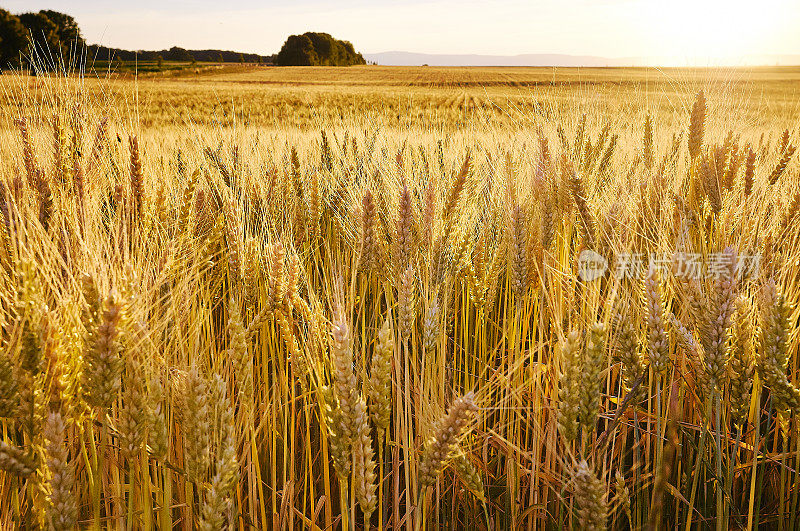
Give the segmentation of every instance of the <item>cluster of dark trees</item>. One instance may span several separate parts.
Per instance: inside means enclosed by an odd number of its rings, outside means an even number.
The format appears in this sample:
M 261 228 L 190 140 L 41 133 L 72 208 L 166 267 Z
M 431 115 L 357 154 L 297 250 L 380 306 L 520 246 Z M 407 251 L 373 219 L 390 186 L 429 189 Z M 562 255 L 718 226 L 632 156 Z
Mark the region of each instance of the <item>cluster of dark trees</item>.
M 290 35 L 275 58 L 275 64 L 283 66 L 345 66 L 366 64 L 365 60 L 361 54 L 355 51 L 351 42 L 336 39 L 326 33 L 307 32 L 301 35 Z
M 25 58 L 37 54 L 44 57 L 69 56 L 71 50 L 81 49 L 85 44 L 78 25 L 74 18 L 65 14 L 50 10 L 42 10 L 38 12 L 31 12 L 15 15 L 0 8 L 0 68 L 19 66 Z
M 256 54 L 213 49 L 205 50 L 189 50 L 179 47 L 173 47 L 167 50 L 153 51 L 145 51 L 141 50 L 135 51 L 112 48 L 96 45 L 89 45 L 87 51 L 87 59 L 92 60 L 99 60 L 146 61 L 162 60 L 166 61 L 199 62 L 224 62 L 271 63 L 273 56 L 264 56 Z

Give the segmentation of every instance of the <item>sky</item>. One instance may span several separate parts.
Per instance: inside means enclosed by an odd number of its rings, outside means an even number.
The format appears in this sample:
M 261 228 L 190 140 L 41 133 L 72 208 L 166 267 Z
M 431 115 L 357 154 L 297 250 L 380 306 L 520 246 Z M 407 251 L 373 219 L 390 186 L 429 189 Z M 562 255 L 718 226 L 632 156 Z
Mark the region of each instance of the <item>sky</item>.
M 48 8 L 74 15 L 89 43 L 129 49 L 164 49 L 175 45 L 190 49 L 217 48 L 268 55 L 277 52 L 288 35 L 308 31 L 323 31 L 341 39 L 350 40 L 363 53 L 398 51 L 439 54 L 473 54 L 508 55 L 543 53 L 602 56 L 611 58 L 632 57 L 658 58 L 676 64 L 735 64 L 755 55 L 800 55 L 800 0 L 496 0 L 479 2 L 474 0 L 362 0 L 351 2 L 331 0 L 137 0 L 0 0 L 1 7 L 15 13 Z

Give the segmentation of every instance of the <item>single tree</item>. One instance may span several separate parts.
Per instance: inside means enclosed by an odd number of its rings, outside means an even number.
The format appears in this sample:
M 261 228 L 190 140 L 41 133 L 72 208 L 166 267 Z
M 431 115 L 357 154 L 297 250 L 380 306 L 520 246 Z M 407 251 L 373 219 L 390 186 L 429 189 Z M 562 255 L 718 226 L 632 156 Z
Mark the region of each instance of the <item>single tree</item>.
M 318 55 L 310 38 L 306 35 L 291 35 L 286 41 L 278 54 L 276 58 L 276 64 L 283 66 L 311 66 L 320 64 Z
M 33 13 L 32 12 L 19 15 L 19 19 L 25 27 L 31 50 L 28 54 L 32 55 L 36 54 L 57 58 L 61 52 L 61 44 L 58 32 L 58 25 L 41 12 Z
M 77 22 L 72 16 L 52 10 L 43 10 L 39 13 L 44 15 L 57 25 L 57 29 L 58 37 L 62 45 L 68 48 L 78 49 L 85 46 L 85 42 Z

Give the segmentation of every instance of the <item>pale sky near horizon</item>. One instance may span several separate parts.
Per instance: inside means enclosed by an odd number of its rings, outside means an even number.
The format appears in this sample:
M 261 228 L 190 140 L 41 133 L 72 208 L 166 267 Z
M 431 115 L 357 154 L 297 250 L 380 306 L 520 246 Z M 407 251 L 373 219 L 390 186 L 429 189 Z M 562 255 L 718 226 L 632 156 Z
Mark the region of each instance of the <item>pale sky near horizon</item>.
M 738 63 L 744 56 L 773 55 L 800 55 L 800 0 L 544 0 L 540 1 L 496 0 L 487 3 L 473 0 L 363 0 L 347 2 L 332 0 L 296 0 L 279 3 L 271 0 L 145 0 L 120 2 L 105 0 L 0 0 L 0 7 L 15 13 L 49 8 L 74 15 L 89 43 L 129 49 L 164 49 L 175 45 L 190 49 L 216 48 L 265 54 L 276 53 L 289 34 L 320 30 L 353 42 L 358 52 L 373 53 L 396 50 L 422 53 L 512 55 L 531 53 L 557 53 L 580 55 L 665 58 L 677 64 Z

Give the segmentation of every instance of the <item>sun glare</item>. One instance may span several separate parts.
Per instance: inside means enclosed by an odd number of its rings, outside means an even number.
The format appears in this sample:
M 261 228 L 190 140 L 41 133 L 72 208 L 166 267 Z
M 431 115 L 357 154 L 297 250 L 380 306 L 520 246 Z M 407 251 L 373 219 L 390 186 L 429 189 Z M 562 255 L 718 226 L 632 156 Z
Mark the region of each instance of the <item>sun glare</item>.
M 730 1 L 716 0 L 707 1 L 687 0 L 677 0 L 670 2 L 646 2 L 645 24 L 652 29 L 648 33 L 654 55 L 676 65 L 694 64 L 699 66 L 719 64 L 745 64 L 760 54 L 769 53 L 774 37 L 776 28 L 786 23 L 786 14 L 790 12 L 787 2 L 780 0 L 768 0 L 756 3 L 737 0 Z

